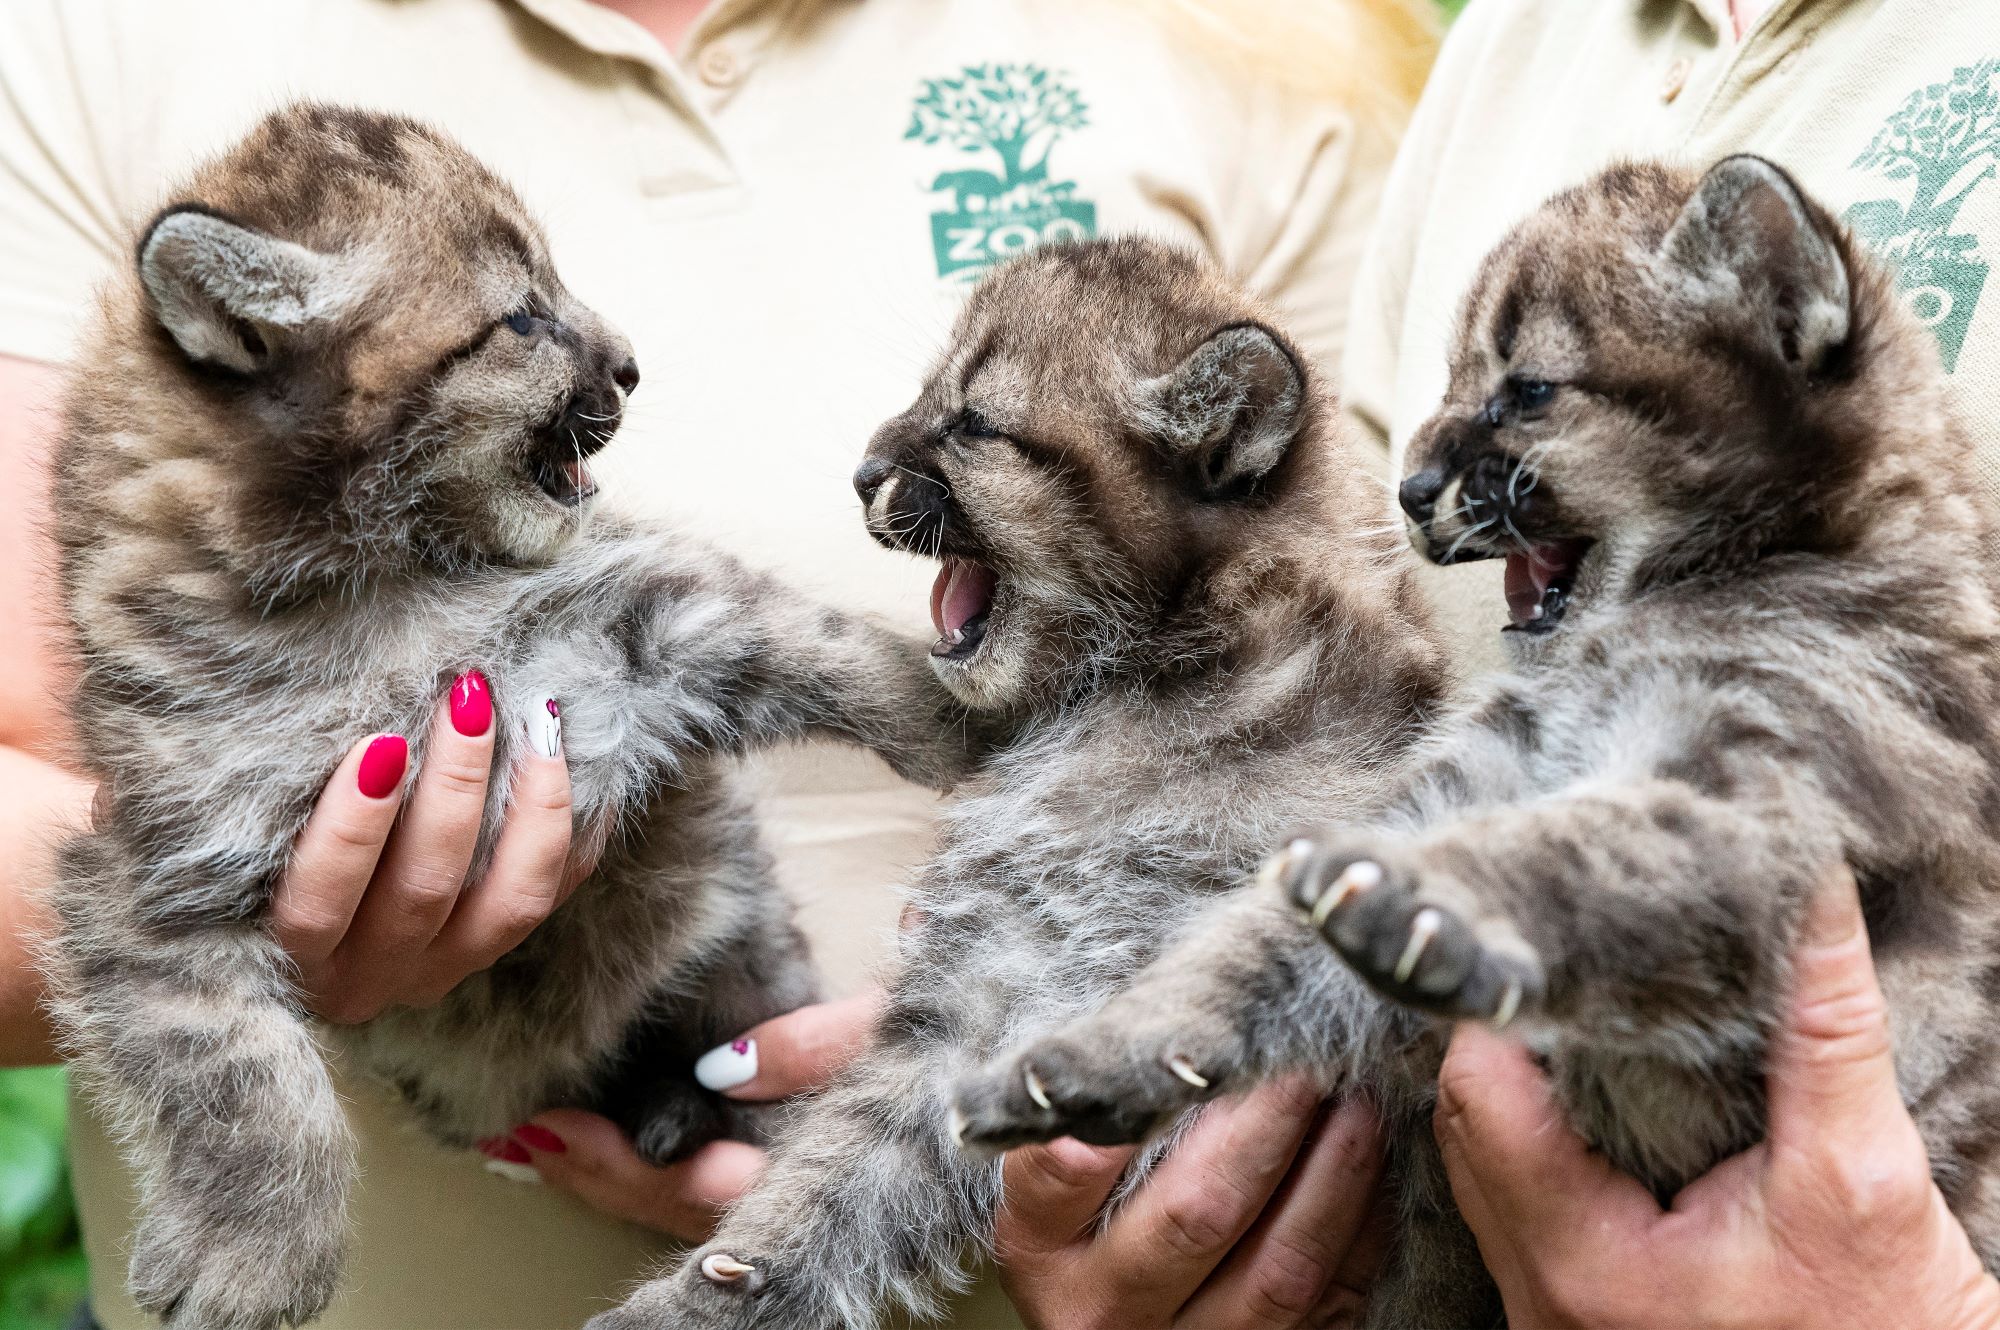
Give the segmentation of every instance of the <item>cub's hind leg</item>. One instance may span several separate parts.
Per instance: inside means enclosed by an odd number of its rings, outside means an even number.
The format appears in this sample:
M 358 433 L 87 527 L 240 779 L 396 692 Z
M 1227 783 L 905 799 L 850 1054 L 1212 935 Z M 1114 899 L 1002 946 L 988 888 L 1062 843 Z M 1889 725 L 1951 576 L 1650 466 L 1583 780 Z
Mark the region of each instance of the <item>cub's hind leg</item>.
M 215 1330 L 267 1330 L 312 1319 L 335 1292 L 344 1252 L 346 1197 L 354 1171 L 353 1144 L 325 1063 L 292 995 L 287 957 L 254 921 L 195 922 L 148 918 L 115 844 L 103 834 L 78 837 L 64 849 L 55 895 L 60 924 L 51 965 L 57 1020 L 74 1065 L 124 1143 L 140 1184 L 140 1212 L 128 1276 L 135 1302 L 173 1326 Z

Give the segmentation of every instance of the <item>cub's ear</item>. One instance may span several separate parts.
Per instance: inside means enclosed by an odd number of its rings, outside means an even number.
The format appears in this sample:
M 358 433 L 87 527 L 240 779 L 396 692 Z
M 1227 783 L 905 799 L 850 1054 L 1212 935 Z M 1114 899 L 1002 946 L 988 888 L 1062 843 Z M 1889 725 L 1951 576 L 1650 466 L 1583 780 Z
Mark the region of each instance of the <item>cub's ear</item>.
M 1135 393 L 1141 428 L 1186 466 L 1204 496 L 1215 497 L 1269 473 L 1283 457 L 1303 424 L 1307 397 L 1304 375 L 1289 349 L 1272 330 L 1253 323 L 1222 328 L 1167 374 L 1141 382 Z
M 1851 325 L 1849 276 L 1840 249 L 1823 230 L 1818 214 L 1789 174 L 1759 157 L 1739 154 L 1722 160 L 1708 172 L 1663 241 L 1658 258 L 1675 288 L 1691 292 L 1704 303 L 1746 310 L 1756 317 L 1785 361 L 1810 369 L 1848 338 Z
M 194 205 L 177 205 L 159 215 L 138 246 L 138 270 L 159 321 L 190 358 L 247 374 L 261 368 L 278 342 L 339 314 L 354 294 L 344 265 L 335 258 L 239 224 Z

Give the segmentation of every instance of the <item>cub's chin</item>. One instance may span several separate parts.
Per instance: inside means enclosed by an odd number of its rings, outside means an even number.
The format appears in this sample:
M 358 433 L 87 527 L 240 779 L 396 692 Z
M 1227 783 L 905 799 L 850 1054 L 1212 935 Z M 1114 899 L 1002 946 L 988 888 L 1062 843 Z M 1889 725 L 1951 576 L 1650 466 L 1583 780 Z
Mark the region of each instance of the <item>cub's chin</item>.
M 931 666 L 939 680 L 960 702 L 981 709 L 1004 707 L 1021 696 L 1027 673 L 1022 606 L 1006 580 L 991 567 L 971 559 L 946 556 L 933 586 L 930 601 L 931 619 L 937 635 L 930 649 Z

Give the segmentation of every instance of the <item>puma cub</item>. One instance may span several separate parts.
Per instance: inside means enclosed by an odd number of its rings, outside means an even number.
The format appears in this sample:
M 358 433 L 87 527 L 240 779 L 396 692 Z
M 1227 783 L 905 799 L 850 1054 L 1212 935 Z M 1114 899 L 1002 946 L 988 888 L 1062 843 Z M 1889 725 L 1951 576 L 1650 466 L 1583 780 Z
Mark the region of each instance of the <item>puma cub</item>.
M 1842 862 L 1856 873 L 1895 1030 L 1898 1073 L 1942 1191 L 1990 1268 L 2000 1269 L 1996 975 L 2000 975 L 2000 629 L 1990 568 L 1994 524 L 1965 439 L 1951 421 L 1933 340 L 1901 307 L 1890 275 L 1775 166 L 1735 156 L 1702 175 L 1662 166 L 1621 166 L 1543 206 L 1489 257 L 1465 305 L 1445 401 L 1413 439 L 1401 498 L 1416 547 L 1435 561 L 1504 558 L 1515 660 L 1428 743 L 1378 813 L 1296 839 L 1267 865 L 1273 884 L 1231 902 L 1102 1011 L 967 1078 L 957 1094 L 972 1140 L 997 1145 L 1076 1132 L 1100 1141 L 1137 1138 L 1199 1100 L 1296 1063 L 1329 1068 L 1376 1097 L 1390 1116 L 1400 1242 L 1369 1313 L 1378 1327 L 1494 1325 L 1499 1301 L 1446 1189 L 1429 1124 L 1446 1017 L 1511 1026 L 1543 1057 L 1571 1122 L 1596 1148 L 1663 1198 L 1762 1135 L 1764 1056 L 1782 1009 L 1804 908 L 1819 879 Z
M 196 172 L 136 240 L 134 267 L 110 287 L 69 389 L 56 492 L 64 593 L 81 663 L 73 712 L 84 759 L 103 789 L 95 825 L 63 851 L 52 971 L 67 1045 L 129 1149 L 142 1192 L 129 1278 L 140 1306 L 199 1330 L 257 1330 L 313 1317 L 336 1290 L 353 1149 L 320 1041 L 397 1089 L 426 1129 L 452 1145 L 500 1132 L 553 1103 L 592 1106 L 620 1120 L 651 1159 L 666 1160 L 731 1127 L 727 1108 L 692 1082 L 692 1058 L 734 1032 L 813 998 L 814 976 L 722 756 L 779 738 L 819 732 L 869 745 L 913 778 L 942 785 L 966 764 L 964 728 L 916 644 L 809 602 L 714 551 L 596 510 L 588 460 L 611 436 L 639 376 L 626 341 L 562 286 L 539 230 L 512 191 L 438 131 L 397 117 L 305 104 L 271 115 L 240 146 Z M 264 917 L 296 834 L 341 755 L 377 729 L 410 736 L 410 766 L 420 767 L 435 696 L 466 669 L 483 671 L 495 705 L 496 772 L 470 883 L 491 857 L 512 761 L 531 742 L 567 758 L 574 793 L 575 863 L 597 866 L 526 940 L 427 1009 L 397 1009 L 351 1029 L 312 1027 Z
M 877 432 L 855 477 L 869 529 L 885 544 L 942 561 L 932 600 L 936 673 L 960 699 L 1019 724 L 1007 746 L 965 785 L 914 888 L 915 916 L 871 1051 L 787 1125 L 764 1177 L 680 1269 L 592 1324 L 599 1330 L 870 1327 L 892 1308 L 924 1314 L 991 1236 L 1000 1171 L 959 1151 L 945 1096 L 952 1078 L 1015 1040 L 1060 1026 L 1122 988 L 1186 918 L 1239 883 L 1288 827 L 1371 805 L 1443 690 L 1439 650 L 1361 457 L 1340 432 L 1325 388 L 1264 309 L 1190 257 L 1152 242 L 1125 240 L 1053 248 L 996 271 L 976 291 L 916 403 Z

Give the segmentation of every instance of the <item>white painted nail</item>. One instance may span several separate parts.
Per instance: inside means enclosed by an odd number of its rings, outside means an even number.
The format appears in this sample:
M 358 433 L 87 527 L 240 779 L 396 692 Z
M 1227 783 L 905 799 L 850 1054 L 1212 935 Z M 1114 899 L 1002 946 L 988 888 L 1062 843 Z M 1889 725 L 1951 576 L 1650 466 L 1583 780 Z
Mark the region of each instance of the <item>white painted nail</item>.
M 1353 895 L 1373 889 L 1381 884 L 1385 875 L 1379 864 L 1368 860 L 1358 860 L 1350 865 L 1328 885 L 1314 905 L 1311 918 L 1314 927 L 1322 926 L 1332 911 Z
M 698 1060 L 694 1068 L 694 1075 L 699 1084 L 712 1091 L 725 1091 L 748 1083 L 757 1076 L 759 1065 L 756 1040 L 748 1038 L 740 1038 L 709 1051 Z
M 534 1166 L 496 1159 L 489 1159 L 484 1162 L 485 1170 L 497 1176 L 514 1183 L 539 1185 L 543 1183 L 542 1177 Z
M 1052 1110 L 1052 1103 L 1043 1084 L 1032 1068 L 1026 1068 L 1023 1072 L 1025 1087 L 1031 1099 L 1044 1110 Z
M 537 752 L 545 758 L 555 758 L 561 755 L 562 725 L 558 698 L 546 697 L 527 718 L 527 728 L 530 739 Z
M 1168 1060 L 1167 1066 L 1177 1077 L 1191 1086 L 1200 1089 L 1210 1088 L 1210 1081 L 1198 1072 L 1186 1057 L 1177 1055 Z
M 1406 982 L 1412 974 L 1424 951 L 1441 929 L 1443 917 L 1439 911 L 1433 908 L 1427 908 L 1419 911 L 1412 921 L 1410 935 L 1407 944 L 1396 965 L 1394 975 L 1396 983 Z

